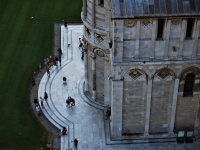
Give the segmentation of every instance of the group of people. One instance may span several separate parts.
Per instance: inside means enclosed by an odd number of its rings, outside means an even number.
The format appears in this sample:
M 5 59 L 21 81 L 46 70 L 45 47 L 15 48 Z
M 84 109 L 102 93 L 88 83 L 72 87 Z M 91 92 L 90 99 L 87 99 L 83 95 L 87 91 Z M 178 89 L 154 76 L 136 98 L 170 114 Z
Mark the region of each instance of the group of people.
M 71 98 L 73 97 L 68 97 L 66 101 L 67 106 L 65 107 L 73 108 L 71 107 L 75 106 L 75 99 Z
M 38 115 L 39 117 L 41 114 L 41 109 L 42 108 L 40 107 L 44 108 L 44 99 L 47 103 L 48 95 L 46 91 L 44 94 L 44 98 L 42 97 L 40 97 L 40 104 L 39 106 L 39 102 L 37 97 L 35 95 L 33 102 L 35 104 L 35 108 Z M 42 106 L 41 107 L 40 106 L 40 105 Z
M 55 56 L 54 59 L 51 55 L 49 58 L 45 58 L 44 61 L 45 68 L 47 69 L 46 72 L 47 72 L 47 76 L 50 77 L 50 71 L 51 67 L 56 66 L 58 66 L 58 61 L 61 67 L 61 63 L 62 55 L 63 54 L 61 49 L 59 47 L 57 51 L 58 51 L 58 56 Z
M 41 114 L 41 109 L 39 103 L 39 102 L 36 96 L 35 95 L 33 102 L 34 102 L 36 111 L 39 117 Z M 44 99 L 41 97 L 40 96 L 41 102 L 41 107 L 44 108 L 43 101 Z

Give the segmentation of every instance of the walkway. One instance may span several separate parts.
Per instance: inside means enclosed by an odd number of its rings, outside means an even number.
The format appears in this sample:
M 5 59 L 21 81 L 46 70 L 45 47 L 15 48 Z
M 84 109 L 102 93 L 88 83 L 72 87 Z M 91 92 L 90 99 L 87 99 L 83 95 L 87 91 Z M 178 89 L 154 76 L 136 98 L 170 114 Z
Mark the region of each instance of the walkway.
M 48 103 L 44 102 L 45 109 L 41 109 L 48 120 L 60 130 L 62 126 L 66 126 L 68 130 L 68 135 L 61 137 L 61 150 L 67 150 L 68 147 L 74 147 L 73 142 L 70 142 L 75 138 L 79 139 L 78 150 L 91 150 L 95 149 L 110 150 L 129 150 L 158 149 L 172 150 L 173 149 L 179 149 L 183 150 L 188 149 L 193 149 L 191 150 L 199 149 L 200 145 L 198 141 L 192 144 L 177 144 L 176 142 L 156 143 L 145 143 L 149 141 L 141 140 L 140 142 L 136 141 L 129 140 L 123 141 L 110 141 L 109 130 L 109 120 L 104 120 L 105 111 L 106 107 L 97 104 L 86 98 L 83 92 L 84 64 L 84 63 L 81 59 L 81 51 L 78 47 L 78 38 L 82 36 L 82 25 L 68 25 L 68 27 L 61 26 L 61 49 L 63 50 L 62 65 L 57 67 L 54 66 L 50 71 L 52 76 L 48 78 L 46 73 L 42 78 L 38 90 L 38 100 L 41 95 L 43 98 L 45 90 L 49 95 Z M 66 100 L 69 95 L 76 100 L 76 105 L 74 108 L 70 108 L 66 107 Z M 63 84 L 63 77 L 67 77 L 67 84 Z M 145 144 L 140 143 L 144 142 Z

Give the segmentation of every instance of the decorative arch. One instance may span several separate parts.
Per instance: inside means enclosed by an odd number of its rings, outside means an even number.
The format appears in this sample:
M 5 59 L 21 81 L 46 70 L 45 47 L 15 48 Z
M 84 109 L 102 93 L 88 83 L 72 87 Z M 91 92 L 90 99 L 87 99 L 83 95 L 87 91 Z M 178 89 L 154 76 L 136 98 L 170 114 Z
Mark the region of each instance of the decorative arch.
M 200 68 L 196 66 L 189 66 L 191 67 L 187 67 L 181 70 L 180 75 L 179 74 L 180 79 L 185 79 L 187 74 L 193 73 L 194 75 L 195 73 L 195 78 L 200 78 Z
M 157 76 L 161 79 L 164 80 L 168 77 L 171 76 L 175 76 L 175 73 L 172 69 L 165 67 L 163 68 L 162 68 L 158 70 L 154 73 L 154 77 L 156 75 Z
M 176 77 L 177 72 L 176 74 L 176 70 L 175 70 L 169 66 L 165 65 L 167 66 L 161 66 L 155 69 L 151 72 L 151 76 L 154 77 L 155 74 L 159 71 L 164 68 L 167 68 L 171 70 L 174 74 Z
M 150 74 L 151 74 L 149 70 L 146 68 L 142 66 L 138 66 L 140 67 L 130 67 L 122 72 L 121 75 L 121 79 L 123 79 L 126 74 L 130 74 L 131 71 L 136 70 L 137 70 L 142 73 L 146 75 L 146 77 L 150 77 L 151 78 Z

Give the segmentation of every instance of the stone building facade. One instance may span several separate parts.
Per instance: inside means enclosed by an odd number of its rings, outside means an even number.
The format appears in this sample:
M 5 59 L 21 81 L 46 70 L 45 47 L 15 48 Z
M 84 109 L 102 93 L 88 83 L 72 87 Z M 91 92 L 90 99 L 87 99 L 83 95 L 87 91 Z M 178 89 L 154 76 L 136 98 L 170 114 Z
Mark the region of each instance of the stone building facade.
M 84 26 L 84 51 L 85 73 L 85 91 L 94 101 L 111 106 L 111 110 L 110 127 L 112 139 L 173 137 L 177 136 L 177 131 L 181 130 L 194 132 L 194 134 L 199 134 L 200 128 L 199 124 L 200 114 L 199 104 L 200 96 L 200 6 L 200 2 L 189 0 L 185 1 L 181 0 L 174 4 L 174 0 L 164 0 L 162 4 L 157 4 L 156 1 L 126 0 L 83 0 L 82 19 Z

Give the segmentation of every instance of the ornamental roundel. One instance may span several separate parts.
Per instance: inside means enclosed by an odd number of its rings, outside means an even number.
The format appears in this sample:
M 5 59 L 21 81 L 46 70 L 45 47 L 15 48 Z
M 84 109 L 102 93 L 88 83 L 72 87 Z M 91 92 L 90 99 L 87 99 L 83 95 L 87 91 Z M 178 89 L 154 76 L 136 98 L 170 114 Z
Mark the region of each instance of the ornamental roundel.
M 104 57 L 104 54 L 101 50 L 97 50 L 96 53 L 99 57 Z
M 175 28 L 179 26 L 180 26 L 181 20 L 179 19 L 172 19 L 171 22 L 172 27 Z
M 134 20 L 125 20 L 124 23 L 125 26 L 131 28 L 129 27 L 134 27 L 136 25 L 136 21 Z
M 150 27 L 152 23 L 151 20 L 143 20 L 142 19 L 141 24 L 144 28 L 146 28 Z

